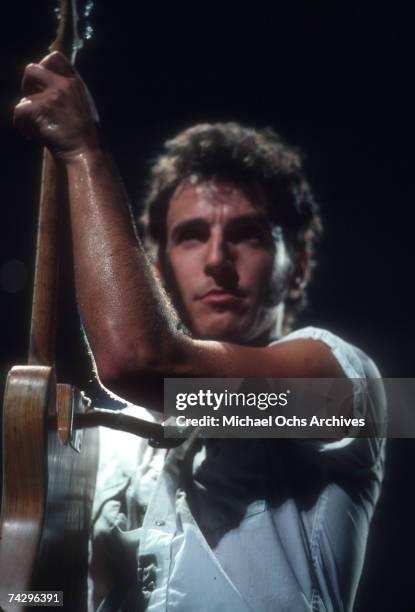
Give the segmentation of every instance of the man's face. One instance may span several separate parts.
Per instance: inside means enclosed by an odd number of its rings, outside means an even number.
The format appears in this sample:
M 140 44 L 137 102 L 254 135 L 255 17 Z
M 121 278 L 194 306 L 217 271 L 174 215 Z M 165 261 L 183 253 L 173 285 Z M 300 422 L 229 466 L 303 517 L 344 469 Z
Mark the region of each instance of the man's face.
M 283 302 L 287 294 L 292 266 L 280 227 L 271 225 L 263 204 L 254 201 L 233 183 L 212 179 L 195 182 L 187 181 L 180 184 L 170 201 L 166 222 L 167 232 L 166 261 L 163 268 L 166 283 L 181 317 L 196 338 L 213 339 L 241 343 L 266 342 L 277 334 L 283 317 Z

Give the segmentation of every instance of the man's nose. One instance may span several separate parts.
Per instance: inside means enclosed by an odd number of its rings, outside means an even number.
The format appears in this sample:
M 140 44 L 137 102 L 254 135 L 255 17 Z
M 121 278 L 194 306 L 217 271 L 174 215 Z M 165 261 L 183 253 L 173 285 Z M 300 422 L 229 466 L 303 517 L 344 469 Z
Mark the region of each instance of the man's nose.
M 235 258 L 230 246 L 221 235 L 216 236 L 212 236 L 208 242 L 207 247 L 205 266 L 205 274 L 212 277 L 220 285 L 229 288 L 236 287 L 239 280 L 235 264 Z

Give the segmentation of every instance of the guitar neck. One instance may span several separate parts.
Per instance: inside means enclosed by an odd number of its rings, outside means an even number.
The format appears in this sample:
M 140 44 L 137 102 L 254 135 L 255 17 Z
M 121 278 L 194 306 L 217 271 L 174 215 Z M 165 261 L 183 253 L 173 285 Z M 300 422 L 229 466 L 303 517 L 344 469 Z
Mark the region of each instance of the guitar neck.
M 63 203 L 61 201 L 65 195 L 65 180 L 50 152 L 44 149 L 43 157 L 42 180 L 37 236 L 35 273 L 29 347 L 29 365 L 53 365 L 55 348 L 56 332 L 56 322 L 59 268 L 58 238 L 59 234 L 59 210 Z
M 60 228 L 60 211 L 65 204 L 66 194 L 66 178 L 62 170 L 49 152 L 45 148 L 43 156 L 42 180 L 37 237 L 35 272 L 29 346 L 29 365 L 51 366 L 54 362 L 56 335 L 57 306 L 59 271 L 59 254 L 58 247 Z M 74 62 L 76 53 L 81 46 L 81 42 L 77 30 L 77 19 L 76 0 L 59 0 L 59 25 L 56 38 L 50 47 L 50 51 L 59 51 L 63 53 Z

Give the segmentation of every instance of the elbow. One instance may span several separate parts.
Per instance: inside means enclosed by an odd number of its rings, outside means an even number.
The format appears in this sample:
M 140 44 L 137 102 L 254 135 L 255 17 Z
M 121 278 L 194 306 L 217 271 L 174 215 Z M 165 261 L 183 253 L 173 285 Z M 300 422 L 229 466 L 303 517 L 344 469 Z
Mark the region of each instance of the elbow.
M 146 375 L 148 371 L 148 357 L 144 358 L 135 352 L 129 354 L 127 351 L 117 351 L 113 350 L 102 354 L 94 354 L 95 368 L 99 380 L 104 387 L 111 391 L 118 394 L 126 384 L 133 380 L 142 380 Z
M 121 391 L 125 385 L 125 381 L 130 378 L 129 369 L 121 361 L 117 360 L 116 356 L 111 356 L 110 358 L 106 357 L 105 359 L 99 358 L 95 358 L 95 370 L 100 383 L 108 390 L 118 395 L 122 396 Z
M 122 390 L 133 385 L 142 385 L 145 380 L 159 380 L 162 384 L 164 377 L 186 376 L 184 364 L 186 360 L 186 349 L 180 340 L 167 346 L 160 345 L 142 348 L 122 346 L 94 354 L 96 371 L 100 381 L 108 390 L 122 396 Z

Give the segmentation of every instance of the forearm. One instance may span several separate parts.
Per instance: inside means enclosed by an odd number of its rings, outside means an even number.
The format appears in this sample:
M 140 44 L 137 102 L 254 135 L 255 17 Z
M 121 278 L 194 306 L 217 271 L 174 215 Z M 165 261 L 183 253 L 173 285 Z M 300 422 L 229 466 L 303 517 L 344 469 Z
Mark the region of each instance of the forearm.
M 99 374 L 104 383 L 130 372 L 140 374 L 140 365 L 144 374 L 151 367 L 154 372 L 166 361 L 172 361 L 172 353 L 177 350 L 178 340 L 177 323 L 175 314 L 157 280 L 135 232 L 125 192 L 116 172 L 106 154 L 99 149 L 79 154 L 66 161 L 69 193 L 77 298 L 81 316 L 86 329 Z

